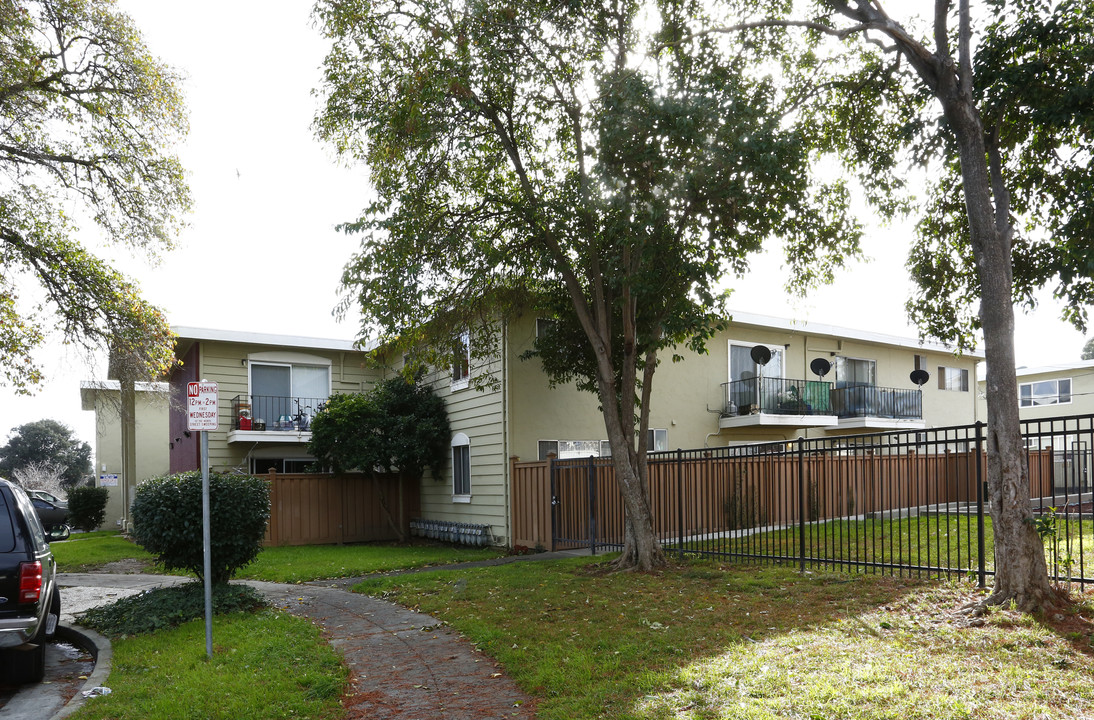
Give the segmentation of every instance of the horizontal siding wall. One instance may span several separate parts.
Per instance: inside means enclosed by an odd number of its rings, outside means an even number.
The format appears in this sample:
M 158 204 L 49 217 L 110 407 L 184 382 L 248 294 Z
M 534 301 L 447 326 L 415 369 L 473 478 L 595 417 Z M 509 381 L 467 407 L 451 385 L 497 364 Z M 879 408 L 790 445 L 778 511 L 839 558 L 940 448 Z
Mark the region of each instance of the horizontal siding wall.
M 452 436 L 463 432 L 469 439 L 471 474 L 471 502 L 455 502 L 453 496 L 451 452 L 438 479 L 428 471 L 421 482 L 421 517 L 432 520 L 489 525 L 493 544 L 508 544 L 507 529 L 507 464 L 504 416 L 504 390 L 499 382 L 497 387 L 475 388 L 475 381 L 491 375 L 500 380 L 501 364 L 497 359 L 500 353 L 493 353 L 492 357 L 472 360 L 470 386 L 453 391 L 450 369 L 432 369 L 422 380 L 445 400 Z M 388 372 L 398 371 L 396 366 Z
M 250 354 L 283 352 L 313 356 L 331 361 L 331 394 L 361 392 L 372 387 L 380 376 L 380 371 L 366 365 L 365 353 L 317 350 L 309 348 L 280 347 L 208 341 L 202 341 L 200 356 L 201 378 L 218 382 L 219 402 L 219 429 L 210 433 L 210 465 L 213 470 L 224 471 L 234 469 L 249 470 L 249 453 L 257 449 L 254 443 L 228 443 L 227 438 L 232 425 L 232 399 L 239 395 L 247 395 L 249 391 L 249 373 L 246 361 Z M 307 457 L 306 444 L 277 445 L 273 443 L 264 442 L 256 446 L 268 456 L 271 449 L 283 448 L 285 457 Z

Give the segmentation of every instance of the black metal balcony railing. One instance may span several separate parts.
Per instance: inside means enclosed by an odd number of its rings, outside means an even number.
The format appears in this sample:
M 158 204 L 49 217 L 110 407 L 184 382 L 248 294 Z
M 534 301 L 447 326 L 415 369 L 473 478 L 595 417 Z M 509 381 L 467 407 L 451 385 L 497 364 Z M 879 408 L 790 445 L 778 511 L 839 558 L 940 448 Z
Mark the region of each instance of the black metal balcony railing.
M 920 389 L 904 389 L 863 385 L 859 386 L 836 388 L 831 391 L 831 403 L 835 413 L 839 418 L 872 417 L 900 419 L 922 419 L 922 395 Z
M 294 396 L 239 395 L 232 399 L 232 430 L 264 431 L 268 432 L 285 431 L 306 431 L 310 429 L 311 420 L 327 398 L 309 398 Z
M 722 384 L 724 394 L 723 417 L 728 417 L 761 413 L 795 415 L 831 415 L 831 382 L 776 378 L 751 378 Z

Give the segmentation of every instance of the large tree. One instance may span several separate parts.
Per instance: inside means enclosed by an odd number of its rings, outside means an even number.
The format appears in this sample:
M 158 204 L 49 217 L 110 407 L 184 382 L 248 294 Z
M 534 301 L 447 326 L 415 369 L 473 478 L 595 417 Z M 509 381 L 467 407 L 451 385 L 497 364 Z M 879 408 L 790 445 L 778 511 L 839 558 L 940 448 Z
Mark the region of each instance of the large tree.
M 13 428 L 6 444 L 0 448 L 0 474 L 10 479 L 18 477 L 18 471 L 51 466 L 56 468 L 62 483 L 68 487 L 73 487 L 91 473 L 91 447 L 85 442 L 78 440 L 70 428 L 55 420 L 45 419 Z
M 41 383 L 41 371 L 35 353 L 54 329 L 66 340 L 90 349 L 123 348 L 141 367 L 141 375 L 154 376 L 165 370 L 172 357 L 172 339 L 163 314 L 142 300 L 135 285 L 90 252 L 75 238 L 78 231 L 96 225 L 106 240 L 153 255 L 169 246 L 190 201 L 181 166 L 170 150 L 188 127 L 174 72 L 151 56 L 129 19 L 108 0 L 0 0 L 0 363 L 6 383 L 24 393 Z
M 781 54 L 786 40 L 774 36 L 726 48 L 721 39 L 697 43 L 688 54 L 649 54 L 659 37 L 675 34 L 682 18 L 702 13 L 702 3 L 607 0 L 577 3 L 529 0 L 506 3 L 439 0 L 319 1 L 316 14 L 333 46 L 326 60 L 325 105 L 317 121 L 319 134 L 344 155 L 368 162 L 378 200 L 347 230 L 364 235 L 361 250 L 345 270 L 346 308 L 360 304 L 364 334 L 380 339 L 385 347 L 451 349 L 469 331 L 474 350 L 485 356 L 498 351 L 493 333 L 512 313 L 529 310 L 558 319 L 555 339 L 536 348 L 554 379 L 574 378 L 599 398 L 627 520 L 621 568 L 652 568 L 664 560 L 652 524 L 646 478 L 646 434 L 655 369 L 666 348 L 688 345 L 696 350 L 724 320 L 722 278 L 747 271 L 748 257 L 772 236 L 784 240 L 792 276 L 801 286 L 827 277 L 845 256 L 857 252 L 858 228 L 849 218 L 844 186 L 811 184 L 811 149 L 823 141 L 814 126 L 796 122 L 796 97 L 779 92 L 777 83 L 751 67 Z
M 1033 290 L 1049 283 L 1067 304 L 1066 316 L 1082 328 L 1094 294 L 1094 272 L 1090 251 L 1094 228 L 1094 179 L 1090 164 L 1094 135 L 1094 101 L 1090 68 L 1094 66 L 1094 5 L 1088 0 L 986 0 L 975 13 L 970 0 L 935 0 L 926 23 L 898 22 L 875 0 L 818 0 L 810 16 L 789 17 L 759 9 L 743 22 L 692 30 L 691 41 L 725 33 L 735 36 L 783 27 L 805 28 L 812 39 L 833 38 L 857 45 L 855 60 L 836 71 L 818 62 L 816 95 L 834 120 L 830 135 L 869 171 L 866 183 L 891 174 L 902 157 L 929 168 L 930 175 L 909 267 L 920 288 L 908 308 L 925 333 L 967 345 L 982 330 L 987 364 L 987 481 L 995 548 L 995 583 L 985 605 L 1014 601 L 1024 609 L 1050 606 L 1056 601 L 1047 577 L 1043 547 L 1034 527 L 1019 419 L 1014 346 L 1014 305 L 1032 302 Z

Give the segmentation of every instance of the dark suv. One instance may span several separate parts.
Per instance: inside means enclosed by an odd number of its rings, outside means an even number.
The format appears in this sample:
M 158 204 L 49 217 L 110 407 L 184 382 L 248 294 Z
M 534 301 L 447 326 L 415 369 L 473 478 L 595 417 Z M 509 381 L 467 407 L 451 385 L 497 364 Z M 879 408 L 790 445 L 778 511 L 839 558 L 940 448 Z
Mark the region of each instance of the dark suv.
M 54 636 L 60 612 L 60 598 L 56 580 L 56 565 L 48 543 L 49 539 L 30 500 L 21 487 L 0 478 L 0 666 L 5 684 L 13 682 L 40 681 L 44 672 L 45 644 Z

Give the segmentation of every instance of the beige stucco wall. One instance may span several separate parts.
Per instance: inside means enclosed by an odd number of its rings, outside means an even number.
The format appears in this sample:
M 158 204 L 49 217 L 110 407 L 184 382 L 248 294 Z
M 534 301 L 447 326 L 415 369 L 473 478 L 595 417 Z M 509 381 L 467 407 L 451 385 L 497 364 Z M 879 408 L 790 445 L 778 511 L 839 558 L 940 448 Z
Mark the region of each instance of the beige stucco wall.
M 103 529 L 119 528 L 124 509 L 121 442 L 120 402 L 118 390 L 84 388 L 84 409 L 94 409 L 96 416 L 95 460 L 96 486 L 102 486 L 103 475 L 118 475 L 117 486 L 109 486 L 110 493 Z M 164 392 L 138 391 L 136 397 L 136 484 L 146 479 L 167 473 L 169 466 L 168 398 Z
M 875 360 L 878 386 L 915 389 L 909 378 L 916 354 L 925 356 L 931 379 L 923 388 L 923 427 L 935 427 L 972 423 L 976 417 L 975 378 L 977 357 L 955 358 L 951 353 L 919 347 L 899 346 L 732 322 L 728 329 L 707 342 L 708 353 L 700 356 L 684 348 L 676 350 L 685 360 L 672 363 L 670 352 L 665 351 L 655 375 L 649 427 L 667 429 L 669 449 L 709 446 L 866 432 L 872 430 L 855 427 L 832 428 L 750 427 L 719 430 L 719 412 L 724 401 L 722 384 L 729 380 L 729 343 L 783 347 L 785 379 L 815 379 L 808 366 L 818 356 L 833 362 L 836 355 Z M 511 452 L 524 460 L 537 459 L 539 440 L 606 440 L 606 433 L 596 397 L 591 394 L 578 392 L 572 384 L 550 388 L 538 360 L 521 361 L 519 355 L 533 346 L 535 317 L 524 317 L 511 323 L 509 348 L 511 407 Z M 968 392 L 940 390 L 937 384 L 937 366 L 965 368 L 969 374 Z M 824 379 L 833 380 L 834 371 Z

